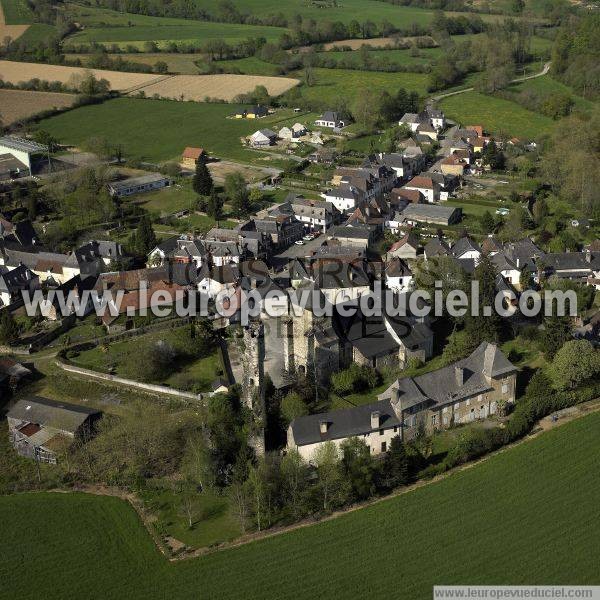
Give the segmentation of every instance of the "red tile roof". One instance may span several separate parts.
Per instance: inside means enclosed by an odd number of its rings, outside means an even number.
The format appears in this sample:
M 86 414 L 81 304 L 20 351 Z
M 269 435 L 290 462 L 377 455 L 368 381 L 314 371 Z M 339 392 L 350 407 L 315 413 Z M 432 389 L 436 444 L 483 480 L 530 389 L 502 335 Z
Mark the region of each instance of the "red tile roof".
M 188 158 L 196 160 L 202 156 L 205 152 L 203 148 L 190 147 L 186 147 L 183 152 L 183 158 Z

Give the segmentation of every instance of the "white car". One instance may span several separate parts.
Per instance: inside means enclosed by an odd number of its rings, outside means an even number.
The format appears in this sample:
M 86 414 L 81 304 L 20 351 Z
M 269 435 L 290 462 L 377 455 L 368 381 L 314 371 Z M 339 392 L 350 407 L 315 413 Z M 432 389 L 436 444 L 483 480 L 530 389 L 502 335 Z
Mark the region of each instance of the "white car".
M 310 235 L 306 235 L 301 238 L 305 241 L 311 241 L 313 238 L 313 236 L 309 234 Z
M 298 240 L 294 242 L 296 243 L 294 244 L 299 245 L 304 245 L 304 241 L 300 240 Z

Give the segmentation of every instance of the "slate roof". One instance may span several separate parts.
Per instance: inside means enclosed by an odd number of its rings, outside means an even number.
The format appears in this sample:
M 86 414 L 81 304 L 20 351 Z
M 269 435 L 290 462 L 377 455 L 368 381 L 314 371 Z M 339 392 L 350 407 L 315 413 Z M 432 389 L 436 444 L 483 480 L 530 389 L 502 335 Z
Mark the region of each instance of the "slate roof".
M 473 251 L 481 253 L 481 249 L 479 245 L 473 240 L 468 236 L 464 236 L 456 241 L 452 248 L 452 253 L 455 257 L 459 258 L 467 252 Z
M 77 405 L 56 401 L 41 397 L 36 396 L 27 399 L 19 400 L 11 410 L 6 414 L 10 418 L 20 420 L 73 433 L 91 416 L 100 414 L 100 411 Z
M 448 256 L 451 252 L 449 245 L 443 240 L 437 239 L 439 238 L 434 238 L 427 243 L 424 248 L 424 252 L 427 258 L 429 258 L 441 255 Z
M 400 423 L 389 401 L 367 404 L 344 410 L 332 411 L 325 413 L 304 416 L 294 419 L 290 425 L 296 444 L 303 445 L 362 435 L 374 431 L 371 427 L 371 412 L 379 411 L 380 424 L 377 429 L 399 426 Z M 328 431 L 324 434 L 320 433 L 320 422 L 328 422 Z
M 412 275 L 412 271 L 406 262 L 399 258 L 395 258 L 388 262 L 385 271 L 386 275 L 390 277 L 400 277 Z
M 546 267 L 554 271 L 567 271 L 571 272 L 578 271 L 583 271 L 600 270 L 600 254 L 588 252 L 565 252 L 563 253 L 547 253 L 543 258 L 543 262 Z
M 490 386 L 485 377 L 496 378 L 516 372 L 516 368 L 499 349 L 496 345 L 483 341 L 468 357 L 440 369 L 412 378 L 399 379 L 378 397 L 382 400 L 387 399 L 394 401 L 396 389 L 400 392 L 400 399 L 403 408 L 422 402 L 424 396 L 436 405 L 442 405 L 489 390 Z M 464 377 L 462 383 L 458 381 L 456 374 L 457 367 L 463 369 Z M 418 389 L 416 395 L 412 385 Z

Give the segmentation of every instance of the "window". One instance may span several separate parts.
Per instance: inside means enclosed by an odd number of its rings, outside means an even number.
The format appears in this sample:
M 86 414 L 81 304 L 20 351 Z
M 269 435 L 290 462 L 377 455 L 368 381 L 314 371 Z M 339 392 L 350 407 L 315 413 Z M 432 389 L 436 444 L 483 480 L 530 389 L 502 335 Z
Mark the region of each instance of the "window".
M 460 406 L 460 402 L 458 402 L 454 404 L 454 410 L 457 411 L 459 410 Z
M 434 427 L 437 423 L 437 415 L 432 415 L 431 420 L 432 425 L 434 425 Z
M 384 430 L 382 429 L 379 430 L 379 435 L 382 436 L 384 435 Z
M 503 383 L 502 386 L 502 393 L 504 394 L 508 393 L 508 383 Z
M 443 419 L 443 425 L 446 426 L 449 424 L 449 420 L 447 416 L 444 416 Z
M 442 411 L 443 413 L 447 413 L 448 411 L 448 407 L 446 406 L 444 407 L 443 407 Z
M 398 430 L 397 426 L 394 426 L 393 431 L 395 433 L 397 433 L 397 428 Z
M 470 399 L 467 399 L 466 402 L 466 406 L 470 406 Z
M 387 450 L 387 446 L 386 442 L 382 442 L 381 445 L 381 452 L 386 452 Z

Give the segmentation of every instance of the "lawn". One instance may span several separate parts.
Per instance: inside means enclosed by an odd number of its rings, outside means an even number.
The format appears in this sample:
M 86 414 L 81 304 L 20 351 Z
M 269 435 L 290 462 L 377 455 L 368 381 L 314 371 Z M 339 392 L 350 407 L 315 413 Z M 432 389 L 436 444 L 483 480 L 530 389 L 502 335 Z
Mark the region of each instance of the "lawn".
M 0 6 L 4 15 L 5 25 L 14 25 L 29 24 L 33 22 L 33 14 L 28 5 L 26 0 L 0 0 Z
M 600 414 L 596 413 L 567 424 L 436 483 L 329 521 L 222 552 L 173 564 L 160 555 L 131 507 L 119 499 L 80 494 L 34 493 L 0 497 L 3 534 L 0 538 L 0 576 L 3 583 L 0 598 L 38 599 L 41 586 L 48 600 L 75 597 L 110 599 L 284 598 L 301 600 L 322 597 L 333 599 L 402 597 L 417 600 L 431 599 L 433 584 L 600 584 L 596 552 L 600 523 L 596 517 L 600 478 L 597 466 L 597 433 L 600 427 Z M 26 571 L 27 577 L 14 576 Z
M 528 110 L 511 101 L 470 91 L 443 99 L 440 104 L 447 116 L 463 124 L 482 124 L 486 130 L 496 133 L 506 133 L 514 136 L 526 138 L 535 138 L 540 135 L 550 133 L 554 127 L 555 122 L 551 119 L 540 114 Z
M 165 342 L 177 350 L 180 355 L 185 352 L 189 344 L 189 327 L 182 327 L 175 329 L 161 330 L 110 344 L 108 348 L 97 346 L 81 352 L 70 360 L 78 366 L 103 372 L 110 372 L 123 377 L 136 379 L 136 370 L 135 359 L 140 347 L 159 342 Z M 157 383 L 184 390 L 193 388 L 195 392 L 204 391 L 209 391 L 212 383 L 216 378 L 223 375 L 223 368 L 217 346 L 210 355 L 191 360 L 176 359 L 177 367 L 173 372 Z
M 39 128 L 48 131 L 63 143 L 76 145 L 94 137 L 109 136 L 112 143 L 122 144 L 126 157 L 153 162 L 178 160 L 185 146 L 204 147 L 212 157 L 269 166 L 263 155 L 242 146 L 240 138 L 250 135 L 259 128 L 280 129 L 279 121 L 292 119 L 293 111 L 281 110 L 260 120 L 226 118 L 242 107 L 230 104 L 185 102 L 124 98 L 118 98 L 101 104 L 83 107 L 40 121 Z

